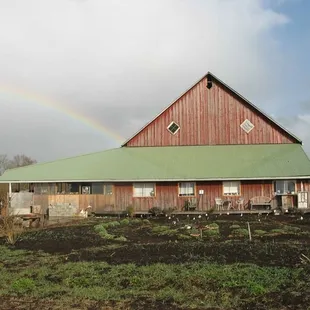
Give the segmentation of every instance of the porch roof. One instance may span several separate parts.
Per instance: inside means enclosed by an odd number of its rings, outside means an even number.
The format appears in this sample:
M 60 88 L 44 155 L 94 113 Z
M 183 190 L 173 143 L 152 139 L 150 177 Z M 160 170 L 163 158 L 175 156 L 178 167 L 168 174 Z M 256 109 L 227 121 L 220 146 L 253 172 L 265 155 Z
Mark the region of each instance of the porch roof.
M 266 144 L 264 145 L 235 145 L 156 147 L 125 147 L 44 163 L 8 170 L 0 178 L 0 183 L 45 182 L 98 181 L 112 182 L 131 181 L 166 181 L 233 180 L 303 178 L 310 178 L 310 162 L 300 144 Z

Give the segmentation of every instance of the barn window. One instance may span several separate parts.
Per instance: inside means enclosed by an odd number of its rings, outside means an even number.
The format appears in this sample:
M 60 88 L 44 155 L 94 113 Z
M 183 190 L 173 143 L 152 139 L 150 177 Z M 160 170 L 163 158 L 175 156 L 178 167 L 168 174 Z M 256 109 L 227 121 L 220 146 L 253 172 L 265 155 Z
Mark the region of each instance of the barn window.
M 295 192 L 296 182 L 297 181 L 291 180 L 279 180 L 274 182 L 274 187 L 276 194 L 282 195 L 280 194 L 285 194 L 289 193 L 290 194 Z
M 183 183 L 179 183 L 179 196 L 195 196 L 195 183 L 193 182 L 181 182 Z
M 92 183 L 92 194 L 103 194 L 104 192 L 104 187 L 103 183 Z
M 236 196 L 240 195 L 240 181 L 232 181 L 230 182 L 223 182 L 223 194 L 227 196 Z
M 104 195 L 112 195 L 113 193 L 113 189 L 112 184 L 107 184 L 109 183 L 105 184 L 104 185 Z
M 37 194 L 42 195 L 47 194 L 51 194 L 51 195 L 55 194 L 56 190 L 56 184 L 52 183 L 38 183 L 34 184 L 34 193 Z
M 155 183 L 134 183 L 133 186 L 133 197 L 151 197 L 155 196 Z
M 67 183 L 65 190 L 65 193 L 72 194 L 79 194 L 79 183 Z
M 254 127 L 254 125 L 247 119 L 239 126 L 247 133 L 249 133 Z
M 175 134 L 179 131 L 180 127 L 177 123 L 173 122 L 171 122 L 167 128 L 170 133 L 174 135 Z

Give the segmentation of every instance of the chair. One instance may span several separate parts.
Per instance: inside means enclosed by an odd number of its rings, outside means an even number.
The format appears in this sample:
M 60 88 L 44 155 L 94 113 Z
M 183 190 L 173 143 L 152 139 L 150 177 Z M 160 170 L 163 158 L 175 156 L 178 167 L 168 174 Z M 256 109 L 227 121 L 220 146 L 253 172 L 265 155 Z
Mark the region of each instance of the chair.
M 243 210 L 244 208 L 244 204 L 243 206 L 244 202 L 244 198 L 240 197 L 236 202 L 237 206 L 238 206 L 238 210 Z
M 220 198 L 215 198 L 216 208 L 218 211 L 222 210 L 223 208 L 223 200 Z
M 233 209 L 233 204 L 231 199 L 227 199 L 223 201 L 223 210 L 225 207 L 225 211 L 226 209 L 228 210 Z

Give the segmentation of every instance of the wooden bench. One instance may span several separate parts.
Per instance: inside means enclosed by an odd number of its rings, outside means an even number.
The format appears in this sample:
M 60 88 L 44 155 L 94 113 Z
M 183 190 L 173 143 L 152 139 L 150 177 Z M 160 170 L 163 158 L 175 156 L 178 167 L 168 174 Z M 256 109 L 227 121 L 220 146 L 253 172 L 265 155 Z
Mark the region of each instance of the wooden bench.
M 253 207 L 256 209 L 258 209 L 260 207 L 262 207 L 266 210 L 271 209 L 271 200 L 273 200 L 269 197 L 263 196 L 257 196 L 250 199 L 250 208 L 252 211 Z

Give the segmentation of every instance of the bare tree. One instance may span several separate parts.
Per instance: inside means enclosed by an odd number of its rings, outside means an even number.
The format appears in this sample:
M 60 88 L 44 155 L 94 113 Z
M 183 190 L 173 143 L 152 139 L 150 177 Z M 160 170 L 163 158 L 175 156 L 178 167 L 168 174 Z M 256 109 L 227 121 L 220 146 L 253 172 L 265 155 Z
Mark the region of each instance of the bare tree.
M 1 176 L 8 167 L 9 165 L 9 160 L 7 156 L 8 155 L 2 154 L 0 154 L 0 174 Z
M 23 154 L 19 154 L 14 156 L 13 159 L 9 160 L 8 164 L 8 168 L 10 169 L 20 167 L 31 165 L 36 163 L 38 162 L 34 159 Z

